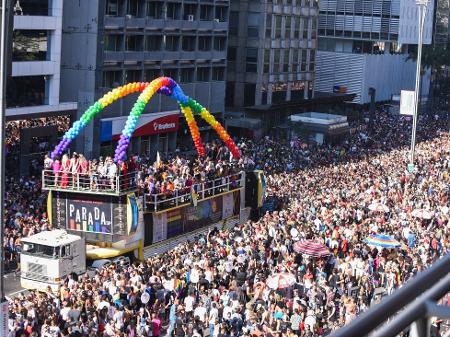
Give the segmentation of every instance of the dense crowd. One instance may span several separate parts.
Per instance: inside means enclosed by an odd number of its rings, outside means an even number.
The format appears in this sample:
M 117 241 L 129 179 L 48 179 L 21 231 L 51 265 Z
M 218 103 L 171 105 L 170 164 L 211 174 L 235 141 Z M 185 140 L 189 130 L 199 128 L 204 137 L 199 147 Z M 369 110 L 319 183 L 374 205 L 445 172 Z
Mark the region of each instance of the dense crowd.
M 260 168 L 265 170 L 267 179 L 267 193 L 281 200 L 283 208 L 264 214 L 258 221 L 241 224 L 231 229 L 216 229 L 177 246 L 171 251 L 125 268 L 112 266 L 99 271 L 93 276 L 69 277 L 57 294 L 51 292 L 20 295 L 10 302 L 10 336 L 74 337 L 97 336 L 199 336 L 203 337 L 266 336 L 324 336 L 348 323 L 382 296 L 391 293 L 449 251 L 450 216 L 448 207 L 450 155 L 449 121 L 437 119 L 419 122 L 416 168 L 411 174 L 406 169 L 411 122 L 401 117 L 393 117 L 379 111 L 373 131 L 355 132 L 343 144 L 318 146 L 295 141 L 286 144 L 267 137 L 259 141 L 242 140 L 239 144 L 244 157 L 234 164 L 241 168 Z M 327 257 L 317 258 L 295 253 L 294 243 L 311 238 L 327 246 L 330 253 Z M 367 245 L 365 239 L 371 234 L 389 234 L 401 243 L 399 248 L 387 249 Z M 225 149 L 222 157 L 213 156 L 197 167 L 198 175 L 207 175 L 209 164 L 214 175 L 222 165 L 231 165 Z M 183 177 L 183 159 L 176 158 L 175 163 L 161 165 L 163 182 L 171 173 Z M 290 274 L 295 281 L 288 287 L 282 289 L 267 281 L 276 273 Z M 433 337 L 439 336 L 439 322 L 433 321 Z M 145 176 L 159 177 L 158 168 L 153 167 Z M 382 211 L 370 209 L 373 204 L 383 204 Z M 189 169 L 189 175 L 195 176 L 195 165 Z

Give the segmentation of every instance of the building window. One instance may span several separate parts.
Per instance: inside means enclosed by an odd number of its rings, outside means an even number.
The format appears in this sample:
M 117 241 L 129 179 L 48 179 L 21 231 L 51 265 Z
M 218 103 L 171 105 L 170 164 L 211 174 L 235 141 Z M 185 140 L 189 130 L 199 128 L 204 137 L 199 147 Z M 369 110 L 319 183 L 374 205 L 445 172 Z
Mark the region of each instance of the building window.
M 130 15 L 135 17 L 138 16 L 138 0 L 128 0 L 127 5 L 127 15 Z
M 240 12 L 232 11 L 230 12 L 229 29 L 229 33 L 232 35 L 237 35 L 238 31 L 239 13 Z
M 317 18 L 312 18 L 311 36 L 311 39 L 316 39 L 317 35 Z
M 42 76 L 34 76 L 14 77 L 8 78 L 8 83 L 6 87 L 7 92 L 6 97 L 6 101 L 7 107 L 22 107 L 31 106 L 42 105 L 46 103 L 45 95 L 46 89 L 46 83 L 45 76 L 41 75 Z
M 182 4 L 176 3 L 168 3 L 167 5 L 166 18 L 169 19 L 178 20 L 180 19 L 181 5 Z
M 234 98 L 235 82 L 226 82 L 225 99 L 225 105 L 228 106 L 233 106 L 234 104 Z
M 180 79 L 182 83 L 192 83 L 194 80 L 194 69 L 192 68 L 184 68 L 182 69 L 181 70 L 181 77 Z
M 309 22 L 311 22 L 311 19 L 307 20 L 308 19 L 302 19 L 303 21 L 303 39 L 308 39 L 308 35 L 309 27 L 310 27 Z
M 279 15 L 275 15 L 275 38 L 281 38 L 282 21 L 282 17 Z
M 287 16 L 285 22 L 285 39 L 290 39 L 291 37 L 291 17 L 289 16 Z
M 34 16 L 45 16 L 50 15 L 49 10 L 49 0 L 20 0 L 20 4 L 19 8 L 13 10 L 15 15 Z M 14 1 L 14 5 L 16 2 L 18 1 Z
M 184 20 L 187 20 L 192 21 L 197 20 L 197 5 L 193 4 L 184 4 L 184 12 L 183 16 Z
M 213 18 L 213 6 L 207 5 L 201 5 L 200 8 L 200 20 L 203 21 L 211 21 Z
M 163 69 L 163 76 L 170 77 L 176 81 L 180 80 L 178 78 L 178 69 L 176 68 L 170 68 L 168 69 Z
M 167 36 L 165 36 L 165 50 L 168 51 L 178 51 L 179 49 L 179 36 L 171 35 Z
M 226 22 L 227 20 L 227 14 L 228 10 L 227 7 L 216 6 L 215 15 L 215 19 L 219 20 L 221 22 Z
M 302 72 L 306 71 L 307 67 L 307 50 L 305 49 L 302 50 L 301 63 L 301 70 Z
M 164 3 L 157 1 L 150 1 L 148 2 L 147 3 L 147 16 L 156 19 L 160 19 L 162 18 L 163 10 L 162 12 L 163 4 Z
M 257 72 L 258 52 L 258 49 L 256 48 L 247 48 L 246 51 L 246 72 L 255 73 Z
M 112 34 L 108 34 L 107 36 L 106 34 L 104 40 L 105 38 L 104 45 L 105 51 L 122 51 L 121 36 L 122 35 Z
M 230 47 L 232 46 L 228 47 L 227 56 L 228 61 L 236 61 L 237 54 L 237 50 L 236 47 Z
M 247 106 L 252 106 L 256 103 L 255 102 L 256 84 L 248 83 L 244 85 L 244 105 Z
M 214 50 L 219 51 L 224 51 L 226 46 L 226 37 L 216 37 L 218 36 L 214 37 Z
M 286 73 L 289 71 L 289 49 L 285 49 L 284 51 L 283 66 L 283 72 Z
M 125 83 L 140 82 L 142 79 L 142 71 L 140 70 L 127 70 L 125 74 Z
M 271 38 L 272 36 L 272 16 L 271 14 L 267 14 L 266 17 L 266 30 L 265 34 L 266 38 Z
M 298 58 L 299 56 L 299 50 L 297 49 L 293 49 L 292 52 L 293 52 L 292 63 L 292 71 L 293 73 L 297 73 L 299 70 L 298 64 L 299 64 Z
M 259 33 L 259 25 L 260 27 L 259 21 L 260 15 L 259 13 L 255 13 L 249 12 L 247 18 L 247 36 L 250 37 L 258 37 Z
M 300 28 L 299 21 L 301 20 L 298 20 L 294 17 L 292 18 L 294 30 L 294 39 L 299 39 L 300 37 Z
M 143 36 L 133 35 L 128 35 L 130 36 L 126 36 L 126 41 L 125 50 L 128 51 L 142 51 L 142 44 Z
M 209 36 L 199 36 L 198 41 L 198 50 L 203 51 L 210 51 L 211 49 L 211 37 Z
M 106 3 L 106 15 L 109 16 L 118 16 L 118 0 L 107 0 Z
M 145 73 L 145 81 L 151 81 L 157 78 L 161 75 L 161 73 L 160 69 L 146 69 L 144 75 Z
M 147 51 L 159 51 L 161 50 L 162 40 L 162 36 L 152 35 L 150 35 L 146 37 L 146 47 L 145 47 Z
M 196 37 L 194 36 L 183 36 L 182 39 L 182 50 L 185 51 L 195 51 Z
M 210 79 L 209 80 L 210 68 L 198 68 L 197 71 L 197 82 L 208 82 Z
M 264 52 L 264 68 L 263 72 L 265 73 L 269 73 L 270 69 L 270 49 L 265 49 Z
M 104 71 L 103 74 L 103 82 L 102 86 L 105 88 L 111 88 L 119 86 L 123 81 L 122 80 L 122 71 L 118 70 L 116 71 Z
M 274 52 L 274 59 L 273 72 L 275 73 L 279 73 L 280 71 L 280 60 L 281 62 L 280 53 L 280 49 L 275 49 Z
M 12 61 L 42 61 L 47 60 L 48 39 L 48 35 L 47 31 L 35 30 L 13 30 L 13 40 Z
M 215 81 L 224 81 L 225 79 L 225 75 L 224 67 L 215 67 L 214 69 L 213 67 L 212 80 Z

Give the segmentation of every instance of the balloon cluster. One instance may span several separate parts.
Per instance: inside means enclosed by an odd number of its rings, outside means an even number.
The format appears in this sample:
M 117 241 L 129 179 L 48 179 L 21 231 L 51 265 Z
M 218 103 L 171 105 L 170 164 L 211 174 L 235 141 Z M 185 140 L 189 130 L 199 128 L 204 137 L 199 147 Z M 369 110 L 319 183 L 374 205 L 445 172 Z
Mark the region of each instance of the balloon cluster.
M 232 154 L 235 158 L 239 158 L 240 154 L 239 150 L 229 135 L 219 122 L 199 103 L 185 94 L 179 86 L 173 79 L 166 77 L 160 77 L 150 82 L 137 82 L 128 84 L 114 89 L 106 94 L 94 104 L 87 109 L 78 121 L 76 121 L 63 137 L 59 144 L 55 148 L 51 154 L 52 159 L 62 155 L 82 129 L 103 109 L 115 101 L 127 95 L 137 92 L 141 92 L 130 113 L 120 137 L 115 153 L 114 159 L 115 163 L 125 160 L 128 147 L 130 143 L 132 135 L 136 128 L 138 120 L 144 110 L 146 105 L 155 93 L 159 93 L 175 99 L 180 106 L 181 111 L 186 119 L 190 131 L 199 156 L 205 156 L 205 149 L 201 140 L 199 130 L 194 117 L 194 113 L 201 116 L 207 123 L 211 125 L 225 145 L 229 148 Z
M 198 154 L 202 157 L 206 155 L 206 152 L 200 137 L 200 133 L 196 122 L 191 108 L 188 106 L 184 106 L 180 104 L 180 107 L 183 114 L 187 122 L 188 127 L 190 131 L 192 138 Z
M 150 83 L 141 94 L 133 107 L 123 130 L 117 147 L 115 153 L 114 161 L 117 162 L 125 160 L 128 146 L 132 135 L 136 127 L 138 119 L 144 110 L 146 105 L 155 93 L 159 93 L 173 98 L 179 103 L 181 111 L 186 119 L 195 146 L 199 156 L 205 156 L 206 153 L 200 137 L 200 133 L 194 117 L 194 113 L 200 115 L 216 132 L 225 145 L 229 148 L 234 158 L 239 158 L 240 154 L 239 150 L 227 132 L 209 111 L 196 101 L 185 94 L 177 83 L 172 79 L 168 77 L 159 77 Z
M 145 87 L 147 87 L 148 83 L 141 82 L 137 83 L 131 83 L 114 89 L 106 94 L 84 112 L 79 121 L 74 122 L 72 126 L 65 134 L 60 142 L 51 153 L 51 158 L 54 159 L 62 155 L 64 152 L 70 145 L 73 139 L 75 139 L 83 128 L 102 110 L 111 103 L 131 93 L 143 91 Z
M 159 90 L 164 87 L 170 88 L 170 83 L 169 78 L 161 77 L 154 80 L 147 85 L 141 93 L 136 101 L 133 106 L 129 116 L 123 129 L 117 146 L 115 151 L 114 160 L 117 163 L 126 159 L 127 151 L 129 145 L 131 140 L 132 135 L 136 128 L 137 123 L 139 118 L 143 112 L 147 103 L 156 92 L 167 93 L 167 89 Z

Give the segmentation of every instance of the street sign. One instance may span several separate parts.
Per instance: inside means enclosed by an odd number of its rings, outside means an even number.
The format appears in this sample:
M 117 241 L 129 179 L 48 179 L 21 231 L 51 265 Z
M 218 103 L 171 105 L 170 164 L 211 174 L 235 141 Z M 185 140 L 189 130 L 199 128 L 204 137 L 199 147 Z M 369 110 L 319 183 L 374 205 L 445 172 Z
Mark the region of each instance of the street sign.
M 6 301 L 1 303 L 0 304 L 0 336 L 8 336 L 9 332 L 8 319 L 9 315 L 8 314 L 8 302 Z
M 401 90 L 400 105 L 400 114 L 402 115 L 406 115 L 413 116 L 414 112 L 414 95 L 415 95 L 414 91 Z
M 414 164 L 410 163 L 409 163 L 407 167 L 407 169 L 409 173 L 413 173 L 415 168 Z

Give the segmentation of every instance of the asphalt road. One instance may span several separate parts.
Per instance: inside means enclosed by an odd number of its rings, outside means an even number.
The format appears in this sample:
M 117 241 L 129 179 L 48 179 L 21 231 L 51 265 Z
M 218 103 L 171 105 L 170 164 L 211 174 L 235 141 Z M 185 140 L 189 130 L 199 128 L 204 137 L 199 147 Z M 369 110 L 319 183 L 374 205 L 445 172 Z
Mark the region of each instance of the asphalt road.
M 4 287 L 6 296 L 11 297 L 24 290 L 20 285 L 20 277 L 16 277 L 14 273 L 9 273 L 4 276 L 3 282 L 4 280 Z

